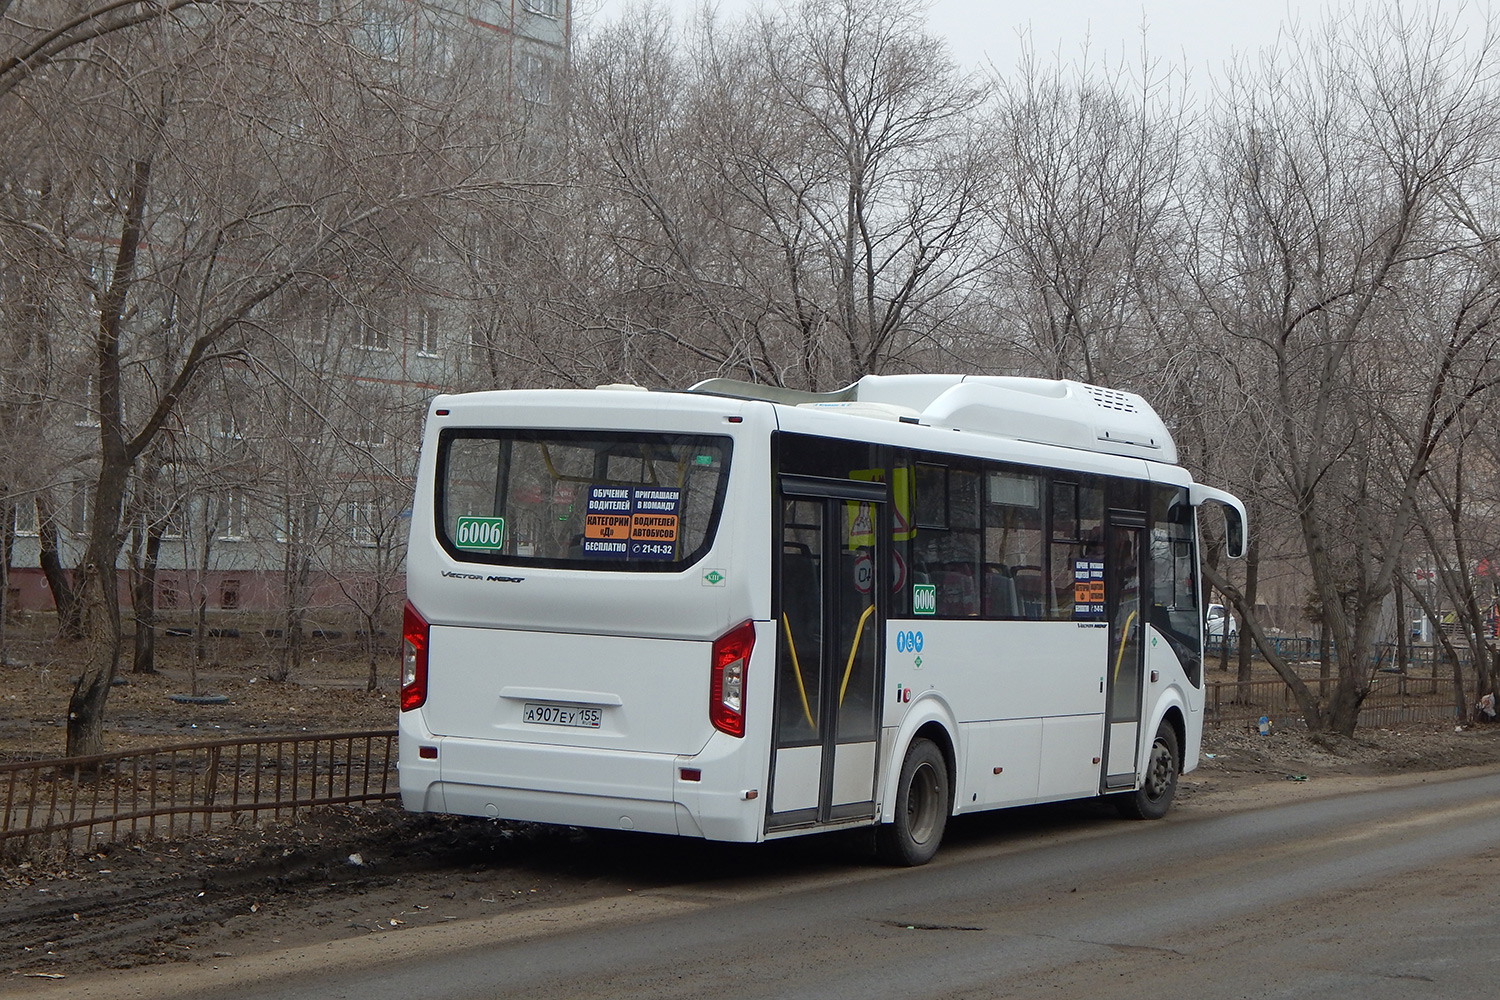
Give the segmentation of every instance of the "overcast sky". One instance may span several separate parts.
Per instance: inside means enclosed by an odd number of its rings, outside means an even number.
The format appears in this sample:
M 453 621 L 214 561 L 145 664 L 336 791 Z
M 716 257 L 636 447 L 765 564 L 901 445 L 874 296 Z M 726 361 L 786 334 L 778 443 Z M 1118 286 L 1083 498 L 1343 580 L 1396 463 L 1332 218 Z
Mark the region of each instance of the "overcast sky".
M 1003 73 L 1012 69 L 1021 50 L 1020 33 L 1029 30 L 1034 48 L 1047 58 L 1059 53 L 1066 62 L 1077 60 L 1087 45 L 1096 62 L 1106 55 L 1113 64 L 1125 51 L 1133 63 L 1139 51 L 1143 22 L 1150 53 L 1188 68 L 1194 79 L 1216 74 L 1236 52 L 1253 57 L 1263 48 L 1274 45 L 1283 25 L 1300 19 L 1309 26 L 1320 22 L 1330 6 L 1361 7 L 1393 0 L 1249 0 L 1019 0 L 933 0 L 928 18 L 931 30 L 947 39 L 951 54 L 962 67 L 978 68 L 990 59 Z M 612 20 L 639 0 L 575 0 L 579 29 L 586 32 L 588 20 Z M 1460 4 L 1446 0 L 1398 0 L 1412 9 L 1458 11 Z M 756 5 L 756 0 L 719 0 L 721 15 L 736 15 Z M 1478 27 L 1487 4 L 1470 2 L 1465 20 Z M 657 0 L 684 13 L 698 6 L 698 0 Z M 599 10 L 590 19 L 588 10 Z

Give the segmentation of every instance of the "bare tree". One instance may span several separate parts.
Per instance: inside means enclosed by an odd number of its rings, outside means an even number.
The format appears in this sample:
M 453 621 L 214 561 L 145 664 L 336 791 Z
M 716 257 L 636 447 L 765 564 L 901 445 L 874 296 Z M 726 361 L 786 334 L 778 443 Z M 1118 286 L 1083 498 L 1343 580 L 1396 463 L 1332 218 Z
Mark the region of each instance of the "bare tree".
M 1443 441 L 1465 409 L 1490 393 L 1495 373 L 1489 351 L 1493 313 L 1487 282 L 1466 267 L 1476 234 L 1453 222 L 1452 206 L 1494 155 L 1500 127 L 1482 83 L 1493 70 L 1494 50 L 1487 44 L 1463 56 L 1440 18 L 1415 24 L 1400 10 L 1382 10 L 1348 28 L 1332 22 L 1320 36 L 1299 38 L 1283 60 L 1231 83 L 1220 118 L 1216 219 L 1204 233 L 1207 256 L 1198 287 L 1224 331 L 1226 349 L 1255 360 L 1260 372 L 1245 388 L 1266 400 L 1264 432 L 1279 483 L 1295 513 L 1318 606 L 1337 655 L 1337 678 L 1327 699 L 1317 697 L 1273 650 L 1238 591 L 1219 579 L 1267 656 L 1293 690 L 1310 727 L 1352 732 L 1374 671 L 1372 652 L 1415 513 L 1417 496 Z M 1419 296 L 1428 308 L 1415 312 L 1409 306 Z
M 940 42 L 925 33 L 919 4 L 864 6 L 844 0 L 818 0 L 727 26 L 707 16 L 682 38 L 658 10 L 599 33 L 580 54 L 573 92 L 579 133 L 580 183 L 599 215 L 590 236 L 602 245 L 592 283 L 599 290 L 596 347 L 600 360 L 663 382 L 706 372 L 818 387 L 910 363 L 940 338 L 955 302 L 973 285 L 986 257 L 976 232 L 988 183 L 974 111 L 985 100 L 985 87 L 956 73 Z
M 55 62 L 71 57 L 76 50 L 153 21 L 166 19 L 188 8 L 214 6 L 228 8 L 245 5 L 249 0 L 162 0 L 156 3 L 141 3 L 137 0 L 108 0 L 79 9 L 58 3 L 50 10 L 43 9 L 43 18 L 39 21 L 30 9 L 24 19 L 11 14 L 14 0 L 0 0 L 0 22 L 4 28 L 4 46 L 0 50 L 0 99 Z
M 1189 347 L 1177 302 L 1178 249 L 1189 237 L 1183 202 L 1194 122 L 1180 75 L 1143 55 L 1138 67 L 1096 68 L 1086 59 L 1071 71 L 1043 65 L 1034 52 L 1027 52 L 1003 90 L 993 126 L 996 166 L 1004 178 L 991 208 L 1002 252 L 987 287 L 995 306 L 995 325 L 1013 336 L 1014 365 L 1025 371 L 1133 387 L 1162 402 L 1179 394 L 1203 359 Z
M 425 78 L 403 82 L 377 49 L 385 42 L 358 23 L 308 20 L 301 6 L 202 5 L 197 19 L 157 18 L 103 35 L 76 50 L 87 56 L 68 74 L 24 74 L 0 108 L 37 157 L 21 165 L 19 183 L 34 190 L 60 190 L 52 217 L 31 216 L 19 225 L 57 260 L 54 293 L 91 315 L 92 336 L 86 345 L 73 345 L 89 371 L 89 407 L 97 424 L 84 551 L 71 583 L 82 610 L 83 669 L 69 706 L 68 753 L 101 751 L 104 707 L 122 648 L 116 569 L 125 539 L 125 507 L 135 469 L 206 373 L 257 349 L 261 320 L 290 307 L 310 279 L 333 280 L 405 267 L 407 250 L 455 203 L 482 202 L 511 182 L 491 167 L 505 134 L 492 117 L 479 125 L 454 95 L 432 94 Z

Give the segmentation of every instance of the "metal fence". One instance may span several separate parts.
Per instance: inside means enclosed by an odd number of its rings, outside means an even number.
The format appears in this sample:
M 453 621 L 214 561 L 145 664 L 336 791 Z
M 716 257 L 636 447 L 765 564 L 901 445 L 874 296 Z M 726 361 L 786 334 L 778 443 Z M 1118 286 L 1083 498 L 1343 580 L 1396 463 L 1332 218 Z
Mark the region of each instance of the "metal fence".
M 1315 658 L 1318 654 L 1315 638 L 1295 636 L 1269 636 L 1268 640 L 1278 655 L 1288 660 L 1306 660 Z M 1224 656 L 1225 637 L 1221 635 L 1205 635 L 1205 659 L 1212 661 Z M 1236 632 L 1227 637 L 1228 655 L 1234 657 L 1238 655 L 1241 638 Z M 1256 657 L 1261 655 L 1259 649 L 1248 634 L 1243 636 L 1244 641 L 1252 648 Z
M 66 853 L 124 839 L 170 837 L 208 830 L 217 823 L 289 818 L 314 807 L 395 800 L 395 730 L 383 730 L 204 742 L 86 757 L 0 764 L 0 859 L 53 851 Z
M 1376 675 L 1370 692 L 1361 705 L 1359 725 L 1389 727 L 1403 724 L 1453 722 L 1456 718 L 1451 679 L 1383 672 Z M 1301 714 L 1291 690 L 1279 679 L 1244 682 L 1210 680 L 1206 683 L 1205 720 L 1209 725 L 1255 724 L 1263 715 L 1280 726 L 1301 719 Z M 1322 682 L 1316 677 L 1306 681 L 1316 690 Z
M 1453 659 L 1442 645 L 1409 643 L 1403 649 L 1393 642 L 1377 642 L 1373 646 L 1370 656 L 1372 666 L 1393 666 L 1403 654 L 1409 671 L 1426 670 L 1439 673 L 1452 670 Z M 1317 660 L 1321 654 L 1317 638 L 1301 636 L 1270 636 L 1268 640 L 1277 654 L 1287 660 L 1307 662 Z M 1211 663 L 1225 656 L 1225 637 L 1210 635 L 1205 637 L 1205 660 Z M 1256 659 L 1262 659 L 1261 651 L 1249 635 L 1231 634 L 1227 640 L 1229 658 L 1238 657 L 1241 640 L 1250 646 Z M 1472 660 L 1468 646 L 1461 643 L 1453 647 L 1460 665 L 1467 668 Z M 1331 642 L 1328 653 L 1331 658 L 1337 654 Z
M 128 839 L 165 838 L 206 831 L 216 824 L 290 818 L 315 807 L 396 800 L 394 729 L 203 742 L 93 756 L 0 764 L 0 860 L 47 852 L 64 853 Z M 1360 725 L 1371 727 L 1454 720 L 1450 679 L 1381 672 L 1361 708 Z M 1205 721 L 1210 725 L 1256 724 L 1262 715 L 1283 726 L 1301 715 L 1288 687 L 1279 679 L 1242 682 L 1209 680 L 1206 685 Z

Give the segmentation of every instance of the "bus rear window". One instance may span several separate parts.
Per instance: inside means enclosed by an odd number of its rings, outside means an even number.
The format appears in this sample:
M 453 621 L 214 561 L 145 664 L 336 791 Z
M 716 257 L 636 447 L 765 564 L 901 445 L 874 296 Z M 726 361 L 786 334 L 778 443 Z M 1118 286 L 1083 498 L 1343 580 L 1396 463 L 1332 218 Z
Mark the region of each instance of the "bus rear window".
M 439 542 L 452 557 L 470 562 L 649 571 L 676 571 L 697 560 L 710 546 L 722 507 L 732 443 L 728 437 L 614 432 L 507 431 L 445 429 L 439 440 L 436 501 Z

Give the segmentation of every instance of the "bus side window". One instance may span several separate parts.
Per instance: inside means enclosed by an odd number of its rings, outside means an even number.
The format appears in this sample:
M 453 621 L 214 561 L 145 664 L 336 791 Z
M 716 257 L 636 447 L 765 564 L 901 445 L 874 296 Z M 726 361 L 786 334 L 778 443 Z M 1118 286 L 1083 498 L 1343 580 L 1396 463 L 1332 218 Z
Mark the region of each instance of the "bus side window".
M 808 544 L 788 539 L 784 544 L 782 559 L 782 620 L 778 629 L 783 652 L 780 669 L 785 673 L 778 687 L 780 740 L 799 740 L 815 738 L 819 733 L 823 594 L 821 565 Z
M 1178 656 L 1191 682 L 1201 684 L 1200 600 L 1195 553 L 1193 544 L 1195 521 L 1186 490 L 1176 487 L 1153 486 L 1151 492 L 1151 622 L 1164 634 Z
M 1055 479 L 1052 484 L 1052 535 L 1049 551 L 1052 578 L 1049 617 L 1057 619 L 1073 619 L 1078 613 L 1075 606 L 1075 567 L 1081 561 L 1104 561 L 1103 537 L 1104 489 L 1096 476 L 1077 476 L 1069 480 Z
M 915 519 L 917 528 L 931 528 L 945 530 L 949 527 L 948 516 L 948 483 L 946 466 L 918 463 L 915 467 Z
M 987 501 L 984 506 L 984 612 L 987 617 L 1003 619 L 1038 618 L 1042 616 L 1042 593 L 1041 566 L 1044 555 L 1043 479 L 1040 475 L 1020 470 L 1003 469 L 988 472 L 987 481 Z
M 918 464 L 916 479 L 917 541 L 913 549 L 915 582 L 929 582 L 936 587 L 936 614 L 940 617 L 976 617 L 981 613 L 980 478 L 978 472 L 930 464 Z
M 980 496 L 982 479 L 977 471 L 954 468 L 949 471 L 949 514 L 950 536 L 947 559 L 944 568 L 949 578 L 950 588 L 945 598 L 943 585 L 938 585 L 939 612 L 958 617 L 977 617 L 981 611 L 981 513 Z

